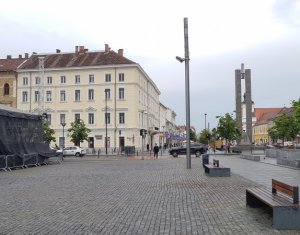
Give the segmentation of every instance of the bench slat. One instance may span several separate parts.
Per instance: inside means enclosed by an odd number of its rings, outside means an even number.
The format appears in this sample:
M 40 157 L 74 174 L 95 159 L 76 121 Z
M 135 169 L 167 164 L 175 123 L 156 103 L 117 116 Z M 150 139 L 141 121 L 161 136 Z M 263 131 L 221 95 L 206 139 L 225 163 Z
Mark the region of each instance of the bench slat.
M 272 179 L 272 187 L 274 185 L 278 186 L 282 188 L 284 188 L 290 191 L 293 191 L 294 189 L 294 187 L 279 181 L 274 179 Z
M 247 192 L 252 194 L 254 196 L 260 200 L 261 200 L 271 207 L 280 206 L 294 206 L 296 205 L 292 203 L 291 199 L 282 195 L 273 194 L 271 193 L 271 189 L 253 188 L 249 189 L 246 189 Z
M 279 191 L 283 193 L 292 197 L 294 205 L 295 204 L 299 204 L 299 191 L 298 187 L 288 185 L 284 183 L 274 179 L 272 179 L 272 191 L 273 193 L 277 193 L 277 191 Z

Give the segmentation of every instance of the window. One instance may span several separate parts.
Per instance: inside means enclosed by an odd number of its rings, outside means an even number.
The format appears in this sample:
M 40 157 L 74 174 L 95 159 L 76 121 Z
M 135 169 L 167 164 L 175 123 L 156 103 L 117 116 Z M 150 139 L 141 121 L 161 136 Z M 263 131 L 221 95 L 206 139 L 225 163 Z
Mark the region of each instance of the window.
M 111 74 L 105 74 L 105 82 L 111 82 Z
M 105 89 L 105 100 L 110 100 L 110 89 Z
M 119 79 L 120 83 L 122 81 L 124 81 L 124 73 L 119 73 Z
M 122 100 L 124 99 L 124 88 L 119 88 L 119 99 Z
M 47 78 L 47 84 L 52 84 L 52 77 L 50 76 L 48 77 Z
M 66 94 L 65 90 L 61 90 L 60 93 L 60 101 L 62 102 L 66 101 Z
M 75 90 L 75 101 L 80 101 L 80 90 Z
M 35 84 L 38 84 L 36 85 L 40 84 L 40 77 L 35 77 Z
M 75 75 L 75 82 L 76 84 L 80 83 L 80 75 Z
M 52 119 L 50 118 L 52 118 L 51 115 L 52 114 L 47 114 L 47 121 L 50 126 L 51 124 Z
M 66 123 L 66 121 L 65 114 L 60 114 L 60 121 L 61 125 L 62 123 Z
M 125 124 L 125 113 L 119 113 L 119 124 Z
M 9 95 L 9 85 L 7 82 L 4 86 L 4 95 Z
M 28 77 L 23 77 L 23 85 L 28 85 Z
M 94 90 L 93 89 L 89 89 L 88 92 L 88 100 L 94 100 Z
M 22 96 L 22 102 L 28 102 L 28 92 L 27 91 L 23 91 Z
M 61 76 L 61 81 L 62 85 L 64 83 L 66 83 L 66 77 L 65 76 Z
M 95 75 L 91 74 L 89 76 L 89 83 L 94 83 L 94 76 Z
M 110 113 L 105 113 L 105 124 L 110 124 Z
M 88 116 L 88 124 L 94 124 L 94 113 L 89 113 Z
M 75 115 L 75 121 L 80 119 L 80 115 L 81 114 L 77 113 Z
M 35 91 L 35 96 L 34 100 L 35 102 L 39 102 L 40 98 L 39 91 Z
M 50 91 L 46 91 L 46 100 L 47 102 L 51 102 L 52 100 L 52 92 Z

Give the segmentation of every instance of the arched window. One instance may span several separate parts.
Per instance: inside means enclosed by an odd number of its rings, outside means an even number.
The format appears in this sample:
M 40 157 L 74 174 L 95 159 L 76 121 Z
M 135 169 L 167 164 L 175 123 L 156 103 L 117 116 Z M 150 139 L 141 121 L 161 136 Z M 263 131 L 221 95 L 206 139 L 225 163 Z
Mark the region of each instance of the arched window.
M 4 86 L 4 95 L 9 95 L 9 85 L 7 82 Z

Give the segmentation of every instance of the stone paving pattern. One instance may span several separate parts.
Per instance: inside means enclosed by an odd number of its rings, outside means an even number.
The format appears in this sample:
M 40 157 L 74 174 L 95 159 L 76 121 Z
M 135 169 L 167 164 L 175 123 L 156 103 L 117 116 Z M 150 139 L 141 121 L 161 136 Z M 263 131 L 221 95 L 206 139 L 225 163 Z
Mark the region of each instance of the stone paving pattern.
M 88 158 L 79 159 L 67 158 L 63 163 L 6 172 L 0 172 L 0 235 L 37 234 L 179 234 L 300 234 L 300 231 L 284 230 L 276 230 L 271 227 L 271 216 L 261 209 L 246 208 L 245 195 L 246 188 L 260 185 L 232 171 L 231 177 L 208 177 L 204 174 L 201 159 L 192 157 L 192 169 L 186 169 L 186 161 L 184 157 L 174 158 L 159 156 L 158 160 L 151 159 L 147 160 L 128 159 L 124 157 Z M 220 163 L 235 165 L 239 168 L 248 169 L 247 165 L 250 161 L 244 160 L 242 165 L 237 158 L 221 157 Z M 261 165 L 268 166 L 267 164 L 257 163 Z

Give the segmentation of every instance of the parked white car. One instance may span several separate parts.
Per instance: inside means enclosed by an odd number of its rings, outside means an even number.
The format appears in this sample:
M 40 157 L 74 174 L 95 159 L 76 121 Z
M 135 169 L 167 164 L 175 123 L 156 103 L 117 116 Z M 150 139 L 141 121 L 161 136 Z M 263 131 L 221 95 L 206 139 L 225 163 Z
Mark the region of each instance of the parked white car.
M 73 146 L 71 147 L 67 147 L 63 149 L 63 156 L 74 156 L 78 157 L 82 156 L 81 157 L 85 155 L 85 153 L 84 149 L 81 148 L 77 146 Z

